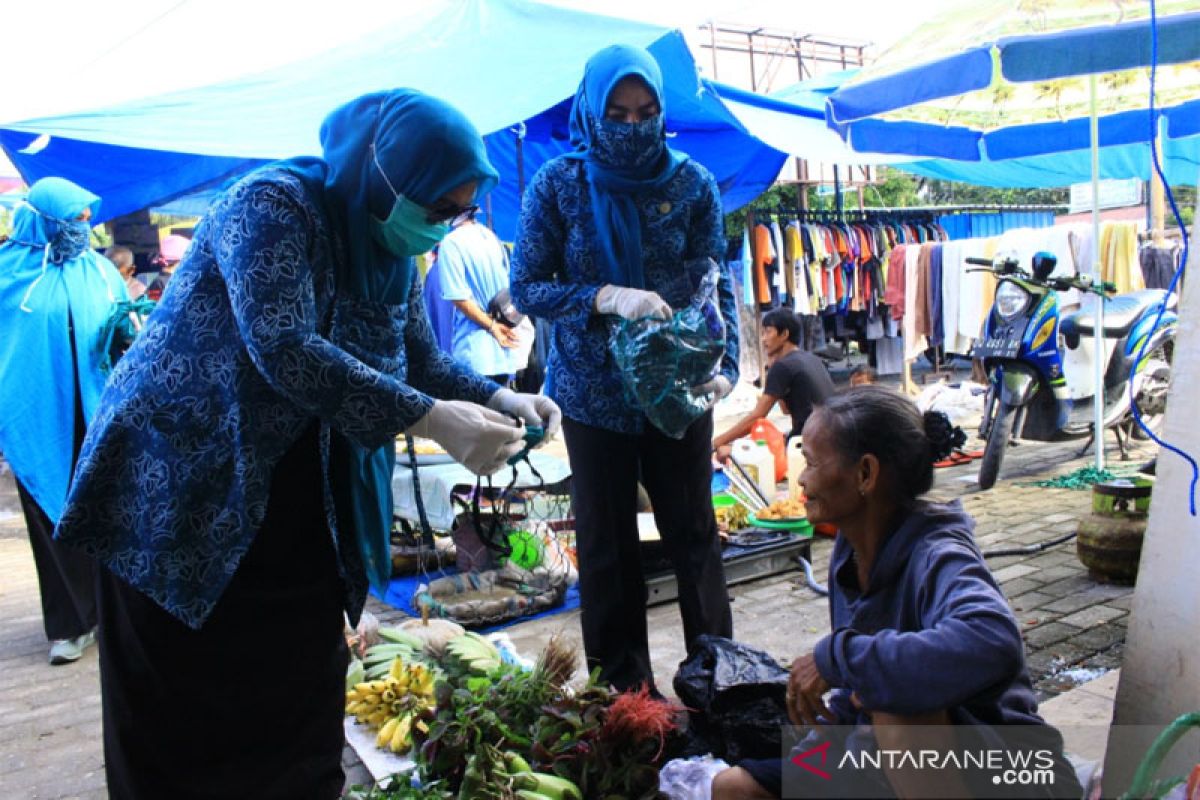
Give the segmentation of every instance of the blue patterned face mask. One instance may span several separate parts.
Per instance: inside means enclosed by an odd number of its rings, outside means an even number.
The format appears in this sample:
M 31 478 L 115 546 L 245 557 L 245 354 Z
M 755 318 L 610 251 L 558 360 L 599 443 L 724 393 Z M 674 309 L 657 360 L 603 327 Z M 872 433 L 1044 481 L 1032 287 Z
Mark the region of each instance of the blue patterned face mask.
M 394 188 L 376 157 L 374 144 L 371 144 L 371 152 L 375 165 L 395 198 L 395 202 L 387 218 L 382 220 L 374 216 L 370 217 L 370 227 L 373 238 L 386 250 L 393 255 L 400 258 L 415 256 L 428 252 L 448 235 L 451 225 L 447 222 L 432 222 L 428 220 L 429 211 L 401 194 Z
M 595 120 L 595 137 L 590 149 L 597 162 L 620 169 L 641 169 L 651 165 L 661 156 L 665 146 L 663 133 L 664 129 L 663 115 L 659 113 L 652 117 L 635 123 L 621 122 L 599 118 Z
M 83 253 L 88 247 L 90 243 L 91 226 L 87 220 L 62 220 L 46 217 L 57 223 L 58 230 L 51 240 L 49 258 L 51 263 L 59 264 L 76 257 Z

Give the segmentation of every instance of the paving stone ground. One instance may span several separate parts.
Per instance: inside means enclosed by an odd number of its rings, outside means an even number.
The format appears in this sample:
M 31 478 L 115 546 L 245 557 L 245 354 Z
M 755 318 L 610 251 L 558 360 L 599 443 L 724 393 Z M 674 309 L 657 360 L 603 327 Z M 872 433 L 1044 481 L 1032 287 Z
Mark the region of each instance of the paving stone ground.
M 0 481 L 0 798 L 105 798 L 97 659 L 94 647 L 74 666 L 48 667 L 35 572 L 11 477 L 5 472 Z M 1095 583 L 1076 558 L 1072 540 L 1036 553 L 988 560 L 1023 627 L 1030 669 L 1041 699 L 1047 699 L 1100 672 L 1120 666 L 1133 589 Z M 1007 455 L 1002 478 L 990 492 L 979 492 L 973 480 L 978 462 L 939 471 L 933 498 L 958 498 L 977 521 L 977 540 L 984 551 L 1045 542 L 1074 531 L 1077 519 L 1090 511 L 1090 493 L 1027 486 L 1030 481 L 1062 474 L 1090 464 L 1090 457 L 1077 457 L 1082 441 L 1060 444 L 1024 443 Z M 802 572 L 793 571 L 732 587 L 735 635 L 786 663 L 806 650 L 828 629 L 827 602 L 806 587 Z M 649 610 L 651 653 L 660 688 L 669 692 L 671 677 L 684 654 L 677 606 L 672 602 Z M 557 631 L 576 642 L 580 641 L 578 611 L 513 626 L 507 630 L 522 653 L 535 653 Z M 1117 469 L 1129 469 L 1152 455 L 1149 445 L 1136 443 L 1131 461 L 1123 465 L 1110 436 L 1109 458 Z M 820 538 L 812 546 L 817 579 L 824 581 L 831 543 Z M 349 748 L 345 760 L 349 784 L 368 782 L 370 777 Z M 397 619 L 402 613 L 371 600 L 368 608 L 385 621 Z

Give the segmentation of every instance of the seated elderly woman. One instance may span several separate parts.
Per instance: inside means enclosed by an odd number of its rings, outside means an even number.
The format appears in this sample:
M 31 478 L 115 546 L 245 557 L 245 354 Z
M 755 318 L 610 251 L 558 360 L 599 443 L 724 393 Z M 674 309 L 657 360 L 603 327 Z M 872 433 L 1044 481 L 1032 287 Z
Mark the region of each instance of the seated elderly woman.
M 1038 716 L 1018 623 L 973 540 L 974 523 L 957 502 L 942 504 L 920 499 L 933 483 L 932 464 L 948 450 L 951 428 L 943 414 L 919 412 L 910 399 L 880 386 L 858 386 L 837 393 L 814 411 L 802 430 L 807 466 L 802 475 L 810 521 L 837 525 L 829 578 L 832 631 L 792 665 L 787 698 L 789 715 L 796 725 L 811 726 L 788 760 L 746 760 L 716 776 L 713 798 L 916 796 L 1080 796 L 1081 789 L 1062 753 L 1062 737 Z M 992 759 L 1032 753 L 1031 769 L 1044 769 L 1038 786 L 1007 785 L 1003 770 L 977 769 L 980 751 L 999 751 Z M 947 754 L 916 769 L 904 759 L 846 759 L 846 754 L 932 750 Z

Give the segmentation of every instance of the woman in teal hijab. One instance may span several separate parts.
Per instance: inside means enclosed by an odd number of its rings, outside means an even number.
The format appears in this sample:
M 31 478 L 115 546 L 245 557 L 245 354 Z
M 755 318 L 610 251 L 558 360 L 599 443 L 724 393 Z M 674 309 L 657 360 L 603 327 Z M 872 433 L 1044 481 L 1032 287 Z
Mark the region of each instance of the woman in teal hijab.
M 214 203 L 140 337 L 117 365 L 88 436 L 57 536 L 96 555 L 108 569 L 99 582 L 101 672 L 108 788 L 113 797 L 338 797 L 342 787 L 345 650 L 343 612 L 356 624 L 370 583 L 382 588 L 390 575 L 391 482 L 396 435 L 406 431 L 433 439 L 478 474 L 492 474 L 523 446 L 523 423 L 558 428 L 559 409 L 546 398 L 508 392 L 444 355 L 434 343 L 412 257 L 429 249 L 497 182 L 478 132 L 462 113 L 434 97 L 403 89 L 358 97 L 330 113 L 321 129 L 323 156 L 273 164 L 243 179 Z
M 128 299 L 123 280 L 109 261 L 90 248 L 91 220 L 101 199 L 66 179 L 51 177 L 37 181 L 29 190 L 27 201 L 15 210 L 11 238 L 0 247 L 0 446 L 15 475 L 38 572 L 46 634 L 51 641 L 50 663 L 61 664 L 78 659 L 95 637 L 95 560 L 52 541 L 53 528 L 62 512 L 73 467 L 87 422 L 95 412 L 104 383 L 102 331 L 116 302 Z

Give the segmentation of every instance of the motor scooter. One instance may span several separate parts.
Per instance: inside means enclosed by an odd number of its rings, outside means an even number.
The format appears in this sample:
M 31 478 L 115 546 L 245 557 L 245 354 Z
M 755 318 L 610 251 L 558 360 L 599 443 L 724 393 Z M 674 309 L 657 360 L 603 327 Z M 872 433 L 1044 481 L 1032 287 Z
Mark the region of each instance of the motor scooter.
M 986 491 L 996 482 L 1006 450 L 1017 439 L 1051 441 L 1094 435 L 1095 358 L 1103 359 L 1103 429 L 1114 429 L 1123 458 L 1128 458 L 1126 439 L 1135 433 L 1128 383 L 1133 372 L 1133 396 L 1144 422 L 1160 425 L 1170 383 L 1170 370 L 1177 325 L 1176 298 L 1163 290 L 1142 290 L 1108 297 L 1116 289 L 1110 283 L 1098 288 L 1085 276 L 1051 277 L 1057 262 L 1053 255 L 1042 251 L 1033 256 L 1029 273 L 1012 258 L 988 259 L 966 258 L 967 263 L 983 266 L 999 278 L 994 303 L 971 354 L 982 361 L 989 385 L 979 434 L 986 442 L 978 483 Z M 1097 354 L 1094 341 L 1096 314 L 1089 308 L 1060 315 L 1057 292 L 1071 289 L 1098 295 L 1096 302 L 1104 304 L 1102 351 Z M 1164 302 L 1167 307 L 1157 328 L 1154 323 Z M 1148 338 L 1145 351 L 1134 373 L 1133 365 Z

